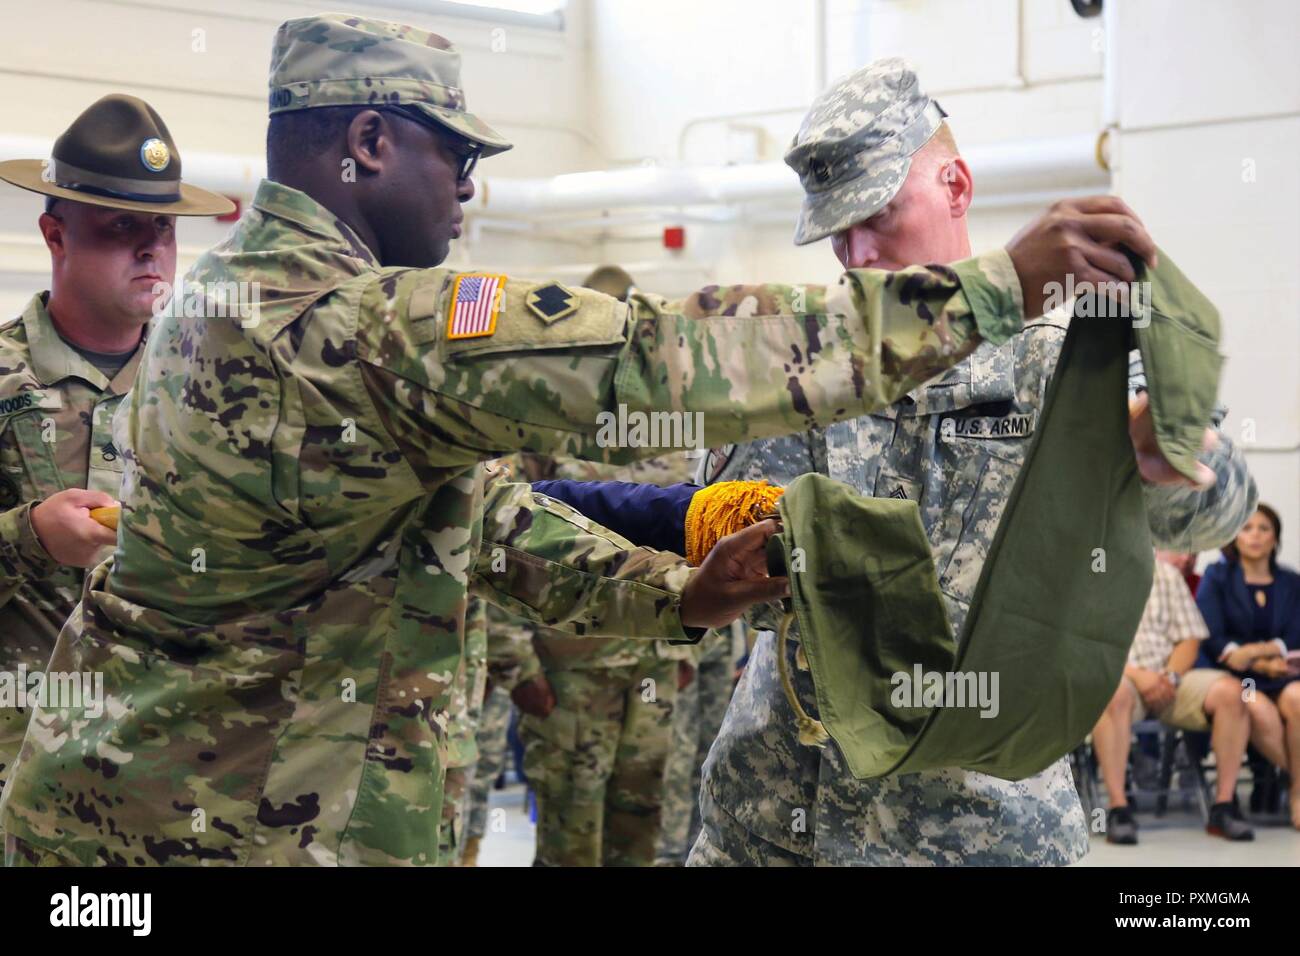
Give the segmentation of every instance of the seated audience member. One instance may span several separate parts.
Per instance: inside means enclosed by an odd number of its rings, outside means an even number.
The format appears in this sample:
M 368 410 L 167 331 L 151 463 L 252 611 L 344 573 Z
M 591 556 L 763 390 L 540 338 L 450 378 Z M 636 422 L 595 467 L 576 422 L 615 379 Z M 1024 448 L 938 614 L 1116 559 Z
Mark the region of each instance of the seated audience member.
M 1242 816 L 1235 799 L 1236 784 L 1251 729 L 1239 682 L 1225 671 L 1193 667 L 1201 642 L 1209 633 L 1176 563 L 1179 556 L 1158 551 L 1152 590 L 1137 631 L 1119 687 L 1093 731 L 1093 742 L 1108 793 L 1107 842 L 1125 845 L 1137 844 L 1137 825 L 1126 799 L 1125 776 L 1134 723 L 1153 715 L 1168 726 L 1195 731 L 1212 730 L 1212 744 L 1218 769 L 1216 801 L 1212 807 L 1207 832 L 1233 840 L 1253 840 L 1253 830 Z
M 1251 742 L 1264 757 L 1291 776 L 1290 811 L 1292 825 L 1300 830 L 1300 795 L 1294 782 L 1300 766 L 1300 646 L 1300 575 L 1276 562 L 1282 526 L 1275 510 L 1261 503 L 1231 544 L 1223 549 L 1224 559 L 1206 569 L 1196 600 L 1211 634 L 1204 644 L 1209 656 L 1242 680 L 1251 721 Z

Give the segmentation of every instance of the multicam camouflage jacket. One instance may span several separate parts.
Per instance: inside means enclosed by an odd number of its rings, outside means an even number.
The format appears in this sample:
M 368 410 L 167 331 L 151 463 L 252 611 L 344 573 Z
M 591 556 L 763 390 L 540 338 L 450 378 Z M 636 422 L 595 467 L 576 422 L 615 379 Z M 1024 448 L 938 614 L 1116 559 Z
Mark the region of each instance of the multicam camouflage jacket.
M 7 832 L 80 863 L 201 863 L 436 864 L 452 690 L 463 665 L 463 620 L 468 589 L 541 623 L 589 634 L 684 639 L 679 597 L 691 571 L 674 555 L 637 548 L 523 485 L 497 482 L 485 493 L 482 461 L 521 449 L 624 463 L 664 449 L 609 446 L 602 416 L 699 411 L 712 444 L 799 431 L 882 406 L 970 353 L 981 337 L 1000 342 L 1023 326 L 1019 282 L 1004 250 L 944 268 L 846 273 L 834 287 L 714 287 L 689 298 L 677 314 L 643 298 L 625 304 L 595 292 L 499 277 L 501 294 L 482 329 L 466 325 L 460 277 L 448 270 L 382 267 L 350 228 L 302 192 L 264 181 L 244 219 L 187 274 L 187 290 L 256 282 L 260 308 L 250 317 L 191 307 L 160 318 L 147 344 L 136 395 L 116 418 L 126 455 L 119 545 L 113 561 L 96 568 L 53 653 L 56 667 L 102 673 L 107 697 L 99 720 L 77 709 L 36 710 L 0 808 Z
M 28 674 L 45 669 L 59 632 L 80 596 L 83 571 L 55 564 L 35 535 L 29 515 L 34 504 L 58 491 L 81 487 L 117 497 L 124 464 L 111 438 L 112 417 L 132 383 L 143 349 L 139 350 L 111 380 L 59 337 L 46 308 L 46 293 L 33 296 L 19 319 L 0 329 L 0 671 L 18 680 L 21 666 Z M 21 744 L 31 708 L 16 706 L 16 701 L 0 701 L 0 788 Z

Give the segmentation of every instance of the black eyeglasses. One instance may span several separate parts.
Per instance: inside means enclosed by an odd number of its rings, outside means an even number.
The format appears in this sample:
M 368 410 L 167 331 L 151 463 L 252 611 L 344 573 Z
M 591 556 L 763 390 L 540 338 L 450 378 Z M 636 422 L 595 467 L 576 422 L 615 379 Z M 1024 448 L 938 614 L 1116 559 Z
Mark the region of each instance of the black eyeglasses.
M 428 119 L 422 114 L 415 110 L 400 106 L 383 108 L 381 112 L 394 114 L 433 131 L 458 159 L 457 174 L 457 182 L 464 182 L 471 176 L 482 154 L 482 146 L 455 134 L 446 127 Z
M 482 153 L 482 147 L 460 138 L 454 140 L 448 137 L 447 142 L 448 147 L 459 160 L 457 178 L 457 182 L 464 182 L 468 180 L 476 167 Z

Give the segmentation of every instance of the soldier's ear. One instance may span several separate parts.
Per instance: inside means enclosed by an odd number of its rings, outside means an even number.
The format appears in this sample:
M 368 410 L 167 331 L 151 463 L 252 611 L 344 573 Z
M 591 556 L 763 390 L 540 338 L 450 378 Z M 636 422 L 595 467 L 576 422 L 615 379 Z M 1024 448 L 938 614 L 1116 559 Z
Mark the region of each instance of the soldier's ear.
M 395 148 L 394 127 L 384 115 L 377 111 L 367 109 L 357 113 L 348 124 L 346 131 L 346 156 L 354 160 L 359 169 L 374 174 L 382 172 L 385 162 L 391 159 Z
M 45 212 L 38 218 L 38 224 L 45 242 L 53 257 L 60 258 L 66 254 L 65 233 L 65 224 L 64 220 L 49 212 Z
M 964 216 L 973 198 L 973 178 L 968 166 L 960 156 L 954 156 L 941 165 L 939 174 L 946 191 L 951 214 L 955 219 Z

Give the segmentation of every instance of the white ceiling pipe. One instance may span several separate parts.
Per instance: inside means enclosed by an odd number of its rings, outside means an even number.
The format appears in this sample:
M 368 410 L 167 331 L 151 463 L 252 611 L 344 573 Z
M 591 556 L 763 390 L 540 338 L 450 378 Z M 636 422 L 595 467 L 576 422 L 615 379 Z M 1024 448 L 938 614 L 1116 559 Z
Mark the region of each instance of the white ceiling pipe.
M 640 166 L 623 169 L 564 174 L 545 179 L 501 178 L 481 175 L 476 197 L 466 209 L 470 212 L 516 217 L 580 213 L 598 210 L 640 206 L 726 205 L 790 193 L 798 195 L 798 183 L 790 169 L 780 162 L 730 166 Z
M 477 195 L 466 210 L 492 216 L 531 218 L 547 215 L 572 215 L 591 211 L 640 206 L 728 205 L 761 200 L 799 200 L 802 195 L 796 175 L 782 162 L 726 166 L 642 166 L 624 169 L 565 174 L 547 179 L 534 179 L 482 177 Z M 983 197 L 1107 188 L 1110 176 L 1096 163 L 1094 135 L 1082 134 L 1052 139 L 1039 139 L 972 147 L 962 152 L 974 175 L 977 195 Z
M 466 210 L 494 217 L 527 218 L 575 215 L 628 207 L 726 206 L 765 200 L 797 202 L 801 197 L 798 179 L 783 162 L 723 166 L 648 166 L 576 173 L 536 179 L 481 176 L 477 194 Z M 1109 175 L 1096 164 L 1094 135 L 1083 135 L 978 146 L 962 151 L 976 178 L 976 193 L 982 197 L 1108 187 Z M 231 196 L 250 198 L 265 172 L 264 159 L 256 156 L 194 152 L 184 156 L 184 177 L 187 182 Z M 0 159 L 49 156 L 51 142 L 37 138 L 0 135 Z

